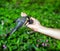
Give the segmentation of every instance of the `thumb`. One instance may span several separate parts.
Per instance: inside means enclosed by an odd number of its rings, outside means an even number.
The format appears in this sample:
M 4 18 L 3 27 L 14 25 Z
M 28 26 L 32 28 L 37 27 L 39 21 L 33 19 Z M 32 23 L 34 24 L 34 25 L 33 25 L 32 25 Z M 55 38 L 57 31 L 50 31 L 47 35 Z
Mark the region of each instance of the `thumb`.
M 33 25 L 28 23 L 25 25 L 30 28 L 33 28 Z

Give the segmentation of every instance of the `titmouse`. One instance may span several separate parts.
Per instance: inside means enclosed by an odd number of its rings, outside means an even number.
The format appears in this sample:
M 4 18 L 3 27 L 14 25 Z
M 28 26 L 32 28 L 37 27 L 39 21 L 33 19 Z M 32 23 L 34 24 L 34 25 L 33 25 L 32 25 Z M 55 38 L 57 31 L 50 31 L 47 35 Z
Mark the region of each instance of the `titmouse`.
M 17 24 L 10 32 L 6 34 L 6 38 L 7 37 L 11 36 L 9 35 L 12 34 L 20 28 L 21 28 L 26 21 L 30 23 L 28 24 L 32 24 L 33 22 L 32 18 L 31 20 L 29 16 L 24 16 L 22 17 L 17 19 L 16 22 Z

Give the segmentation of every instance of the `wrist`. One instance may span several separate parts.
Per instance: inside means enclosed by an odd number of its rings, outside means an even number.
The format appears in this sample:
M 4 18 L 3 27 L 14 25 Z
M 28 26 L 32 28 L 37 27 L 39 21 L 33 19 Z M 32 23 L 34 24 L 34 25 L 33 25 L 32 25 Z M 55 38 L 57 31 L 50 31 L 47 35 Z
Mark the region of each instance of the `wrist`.
M 41 31 L 45 28 L 43 26 L 39 26 L 37 30 L 37 32 L 43 32 Z

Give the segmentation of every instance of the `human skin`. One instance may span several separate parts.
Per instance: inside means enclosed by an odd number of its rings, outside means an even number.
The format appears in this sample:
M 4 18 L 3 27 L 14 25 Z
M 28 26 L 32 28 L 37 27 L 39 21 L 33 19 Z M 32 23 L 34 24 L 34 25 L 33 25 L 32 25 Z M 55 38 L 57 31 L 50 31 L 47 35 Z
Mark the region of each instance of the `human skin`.
M 33 24 L 31 24 L 27 23 L 26 26 L 37 32 L 39 32 L 46 35 L 56 39 L 59 39 L 60 41 L 60 29 L 54 29 L 45 27 L 41 25 L 39 21 L 32 17 L 30 18 L 33 20 Z M 23 13 L 20 14 L 23 15 L 28 15 L 25 13 L 21 14 Z

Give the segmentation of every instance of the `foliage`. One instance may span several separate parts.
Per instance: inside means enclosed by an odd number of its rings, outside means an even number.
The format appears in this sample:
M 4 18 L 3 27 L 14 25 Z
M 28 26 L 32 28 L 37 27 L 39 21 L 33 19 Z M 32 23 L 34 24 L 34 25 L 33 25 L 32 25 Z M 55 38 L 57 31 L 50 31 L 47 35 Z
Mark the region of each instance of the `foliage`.
M 54 50 L 59 50 L 60 48 L 60 41 L 44 35 L 40 33 L 34 32 L 35 33 L 31 33 L 29 32 L 33 31 L 28 28 L 24 26 L 17 31 L 13 34 L 7 39 L 4 39 L 4 36 L 1 35 L 4 35 L 10 31 L 15 25 L 13 22 L 15 20 L 20 17 L 20 13 L 22 12 L 26 12 L 28 15 L 32 16 L 38 20 L 39 20 L 42 25 L 47 27 L 56 28 L 60 29 L 60 23 L 59 25 L 60 21 L 60 1 L 58 0 L 2 0 L 4 1 L 1 0 L 0 3 L 0 50 L 3 51 L 34 51 L 32 50 L 37 51 L 46 51 L 51 50 L 49 51 Z

